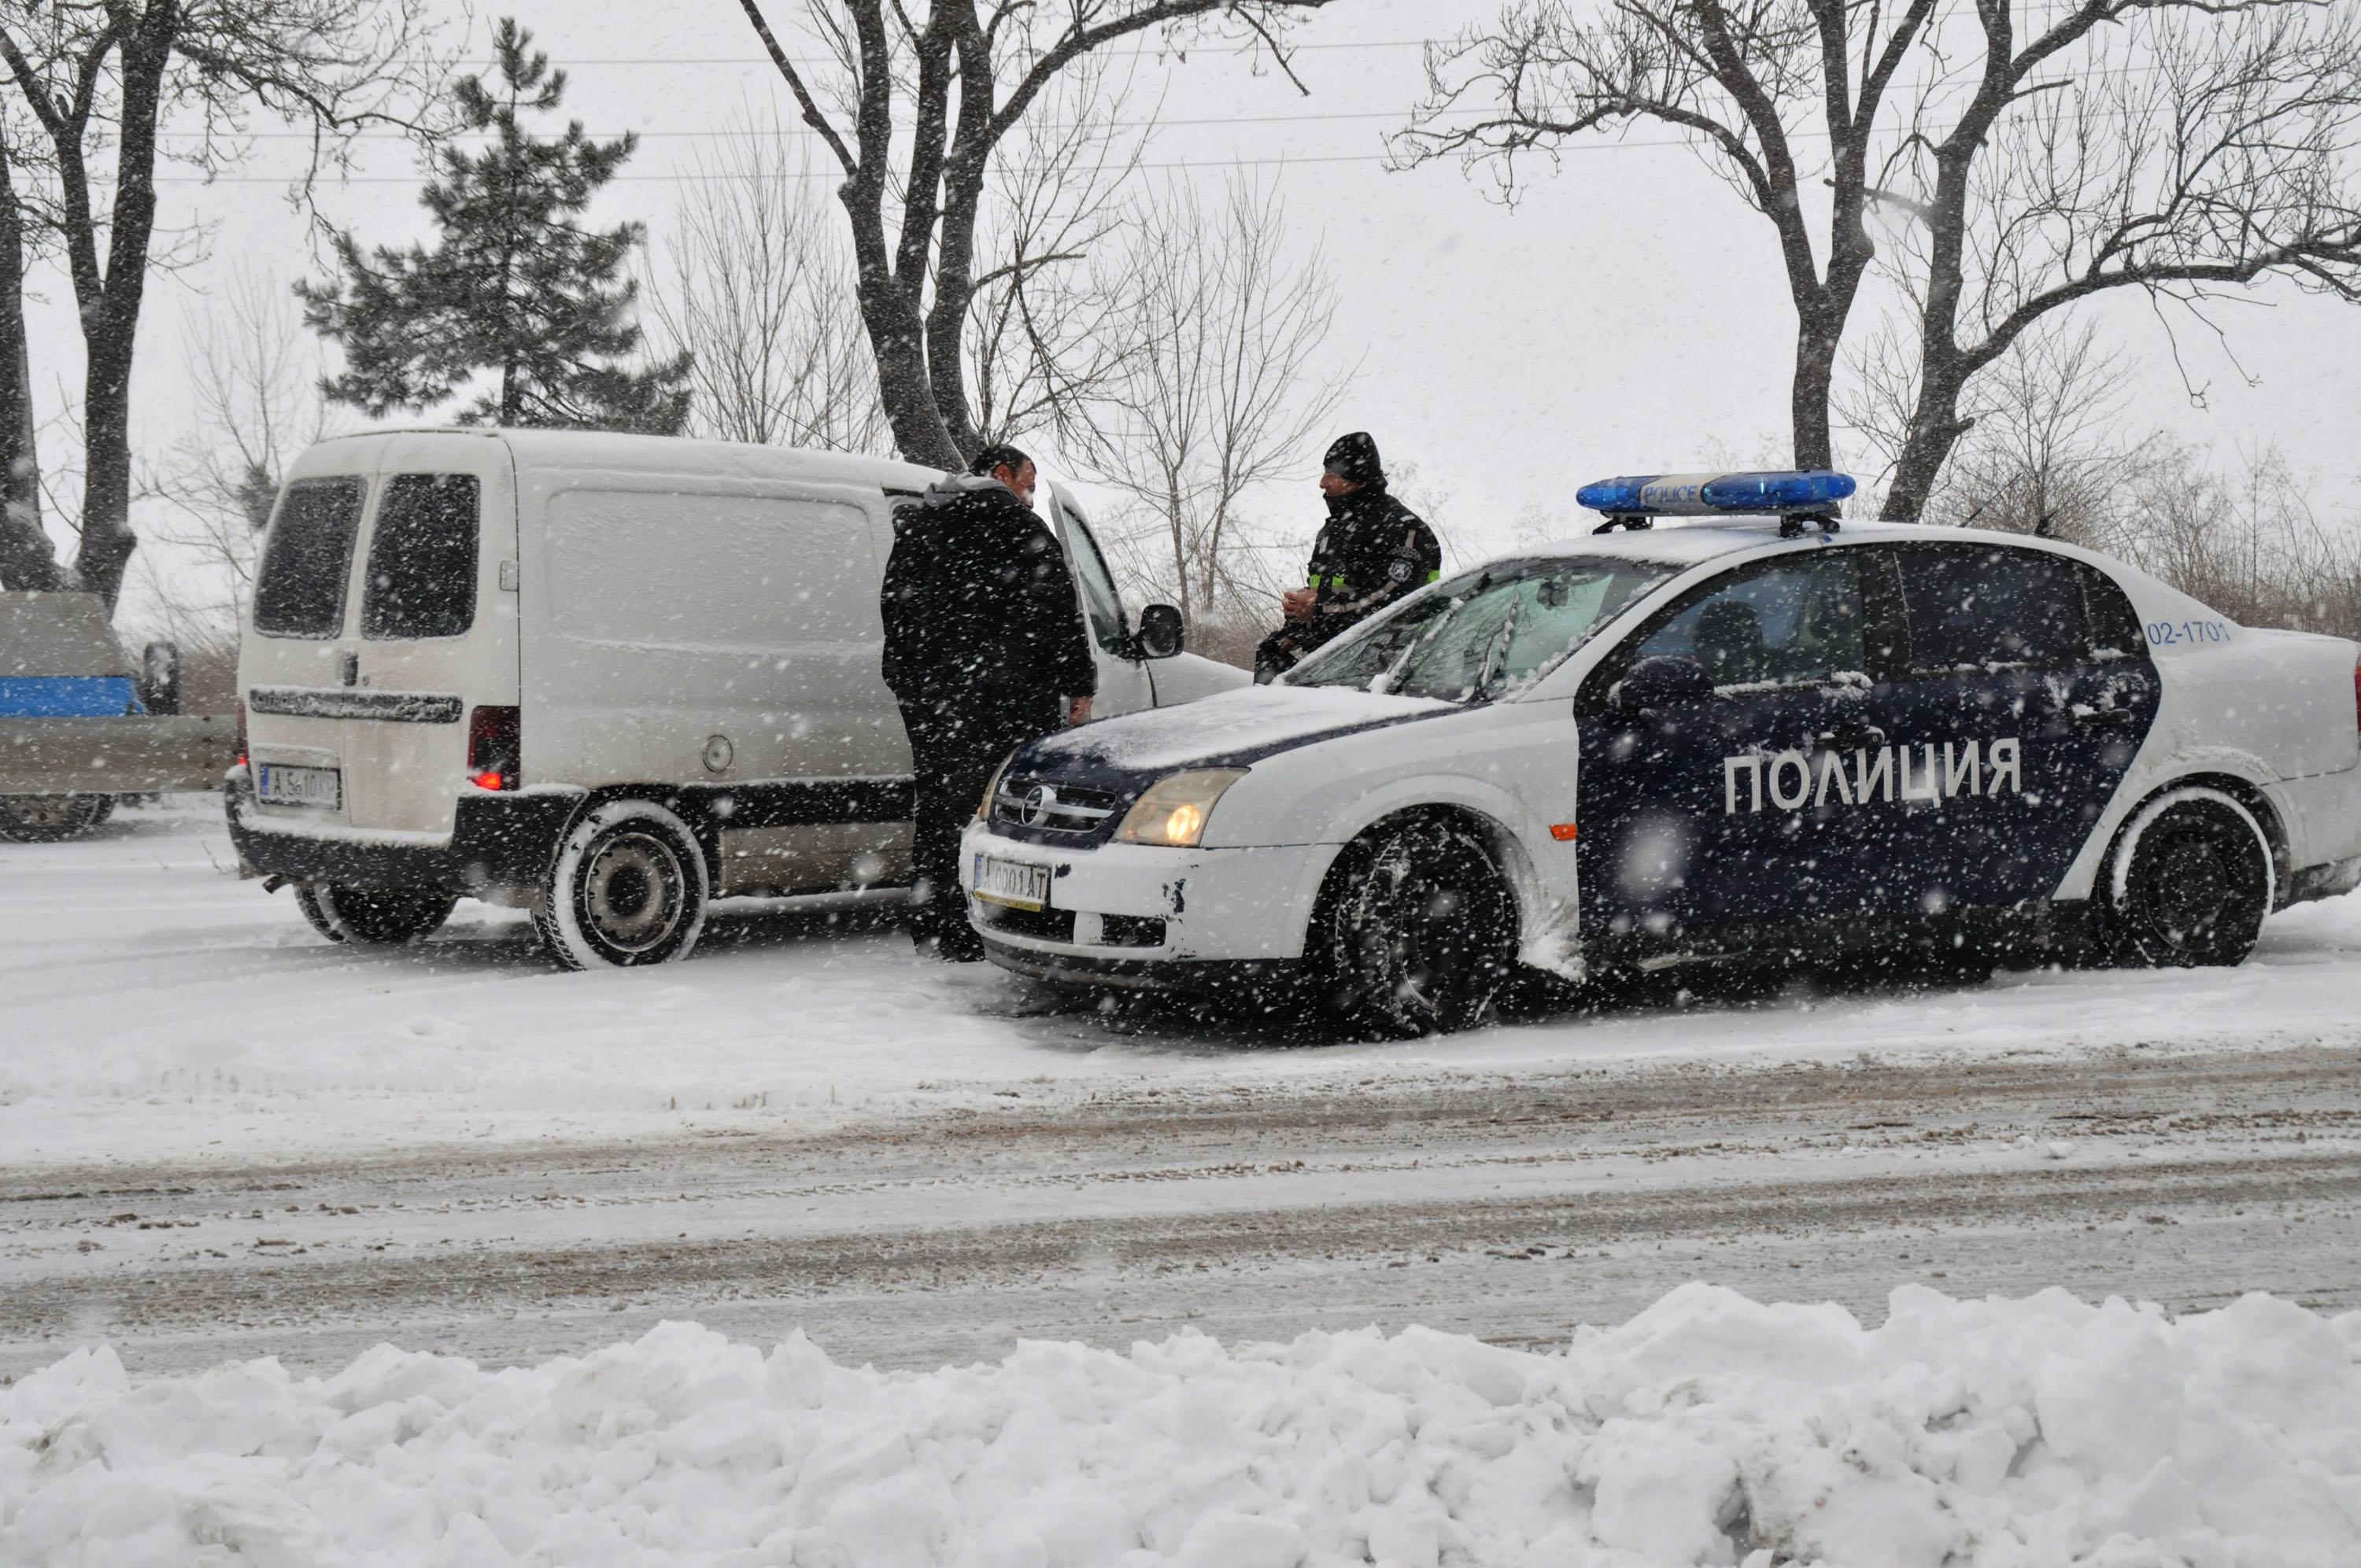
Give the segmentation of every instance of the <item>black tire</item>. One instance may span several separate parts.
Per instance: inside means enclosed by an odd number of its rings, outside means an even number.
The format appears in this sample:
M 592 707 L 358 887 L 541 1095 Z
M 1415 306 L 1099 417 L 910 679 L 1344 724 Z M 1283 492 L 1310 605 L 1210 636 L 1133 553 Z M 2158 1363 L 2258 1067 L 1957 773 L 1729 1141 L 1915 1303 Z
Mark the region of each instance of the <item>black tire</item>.
M 456 904 L 456 894 L 432 888 L 362 888 L 306 882 L 296 885 L 297 905 L 311 926 L 328 941 L 359 947 L 393 947 L 424 940 L 443 925 Z
M 2235 966 L 2250 954 L 2276 902 L 2276 866 L 2265 831 L 2247 808 L 2227 794 L 2199 785 L 2169 790 L 2142 806 L 2118 837 L 2101 888 L 2114 956 L 2118 962 L 2153 967 Z
M 36 795 L 0 796 L 0 839 L 21 842 L 52 842 L 71 839 L 92 830 L 111 817 L 115 803 L 112 796 L 101 795 Z
M 557 963 L 573 970 L 657 964 L 686 957 L 700 937 L 710 893 L 707 860 L 694 834 L 677 815 L 653 801 L 620 800 L 598 805 L 581 816 L 560 846 L 533 918 L 543 941 Z
M 1354 1032 L 1371 1037 L 1406 1038 L 1466 1029 L 1484 1020 L 1513 973 L 1518 922 L 1514 898 L 1480 832 L 1455 819 L 1423 819 L 1378 828 L 1348 847 L 1329 874 L 1309 937 L 1308 955 L 1330 1014 Z

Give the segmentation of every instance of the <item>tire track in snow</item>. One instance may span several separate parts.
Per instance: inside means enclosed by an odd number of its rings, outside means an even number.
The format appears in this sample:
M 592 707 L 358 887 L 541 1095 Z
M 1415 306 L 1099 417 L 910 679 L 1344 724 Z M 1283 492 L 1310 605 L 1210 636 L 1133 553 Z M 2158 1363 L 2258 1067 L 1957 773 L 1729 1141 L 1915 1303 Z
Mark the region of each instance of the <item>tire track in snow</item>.
M 1582 1321 L 1611 1321 L 1686 1277 L 1714 1277 L 1763 1299 L 1836 1299 L 1872 1315 L 1893 1284 L 1921 1278 L 1959 1295 L 2065 1285 L 2195 1307 L 2262 1288 L 2334 1308 L 2361 1302 L 2361 1052 L 2306 1047 L 2223 1056 L 2125 1050 L 2096 1057 L 1402 1076 L 1348 1073 L 1323 1082 L 1075 1096 L 1056 1088 L 1003 1109 L 902 1118 L 827 1135 L 455 1151 L 214 1169 L 126 1166 L 0 1178 L 0 1281 L 10 1305 L 0 1370 L 41 1364 L 72 1343 L 112 1338 L 135 1365 L 210 1364 L 235 1353 L 334 1362 L 380 1338 L 503 1360 L 601 1343 L 666 1315 L 766 1336 L 802 1325 L 841 1352 L 924 1366 L 1046 1333 L 1116 1343 L 1191 1323 L 1257 1337 L 1315 1326 L 1422 1321 L 1515 1343 L 1548 1343 Z

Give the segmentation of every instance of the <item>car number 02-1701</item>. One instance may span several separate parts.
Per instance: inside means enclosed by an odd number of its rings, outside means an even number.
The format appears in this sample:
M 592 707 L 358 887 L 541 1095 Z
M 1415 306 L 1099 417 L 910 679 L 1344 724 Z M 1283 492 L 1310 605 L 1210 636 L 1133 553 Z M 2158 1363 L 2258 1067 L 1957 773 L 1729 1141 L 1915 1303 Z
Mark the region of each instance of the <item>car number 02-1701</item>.
M 2205 642 L 2226 642 L 2230 640 L 2228 624 L 2215 620 L 2177 622 L 2148 622 L 2144 629 L 2150 644 L 2163 646 Z

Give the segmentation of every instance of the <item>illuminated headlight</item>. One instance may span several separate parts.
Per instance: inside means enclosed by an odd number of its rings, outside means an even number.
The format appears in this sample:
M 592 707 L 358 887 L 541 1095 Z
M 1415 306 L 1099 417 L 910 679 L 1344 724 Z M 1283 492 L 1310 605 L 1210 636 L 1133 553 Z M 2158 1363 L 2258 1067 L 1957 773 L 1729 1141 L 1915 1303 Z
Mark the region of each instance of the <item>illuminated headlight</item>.
M 1115 838 L 1120 841 L 1159 846 L 1191 848 L 1198 846 L 1213 806 L 1246 772 L 1240 769 L 1212 769 L 1179 773 L 1162 779 L 1144 793 L 1127 814 Z

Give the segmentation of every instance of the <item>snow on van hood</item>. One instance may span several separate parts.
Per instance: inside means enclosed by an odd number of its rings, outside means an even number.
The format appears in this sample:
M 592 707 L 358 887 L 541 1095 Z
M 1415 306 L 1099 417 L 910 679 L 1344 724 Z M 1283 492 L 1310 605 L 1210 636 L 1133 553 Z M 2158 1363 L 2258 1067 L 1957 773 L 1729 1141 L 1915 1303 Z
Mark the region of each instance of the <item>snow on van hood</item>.
M 1142 711 L 1092 724 L 1036 742 L 1033 760 L 1091 762 L 1126 772 L 1163 771 L 1196 763 L 1246 762 L 1317 740 L 1456 710 L 1455 705 L 1439 699 L 1383 696 L 1350 688 L 1262 685 L 1240 688 L 1173 707 Z

